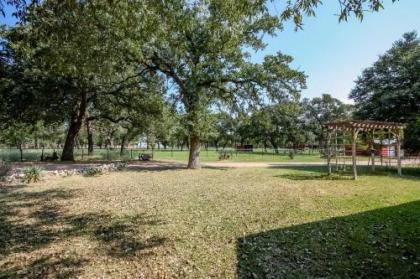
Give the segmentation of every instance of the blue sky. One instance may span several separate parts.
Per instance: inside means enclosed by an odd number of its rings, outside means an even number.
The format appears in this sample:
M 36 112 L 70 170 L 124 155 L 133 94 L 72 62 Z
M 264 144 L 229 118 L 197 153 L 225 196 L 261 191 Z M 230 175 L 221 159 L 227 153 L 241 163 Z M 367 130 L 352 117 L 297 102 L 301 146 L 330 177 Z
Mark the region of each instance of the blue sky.
M 363 21 L 352 18 L 347 22 L 338 23 L 337 14 L 339 10 L 338 0 L 323 0 L 324 4 L 318 8 L 316 17 L 306 18 L 303 30 L 295 31 L 292 23 L 286 24 L 284 31 L 279 33 L 276 37 L 266 37 L 265 40 L 268 45 L 266 49 L 253 55 L 252 60 L 259 63 L 265 55 L 281 51 L 294 57 L 293 67 L 303 71 L 308 75 L 307 84 L 307 89 L 302 92 L 302 97 L 311 97 L 318 96 L 324 93 L 328 93 L 345 102 L 351 102 L 347 99 L 354 81 L 364 68 L 368 67 L 398 39 L 406 32 L 414 30 L 420 31 L 420 0 L 400 0 L 393 4 L 390 0 L 385 0 L 385 9 L 377 13 L 367 13 Z M 16 20 L 9 15 L 5 18 L 0 17 L 0 24 L 13 24 Z M 273 4 L 272 11 L 274 13 L 281 11 L 281 4 Z
M 324 93 L 328 93 L 345 102 L 351 102 L 347 98 L 353 85 L 354 81 L 364 68 L 371 66 L 377 59 L 380 54 L 382 54 L 392 46 L 393 42 L 402 37 L 403 33 L 414 30 L 420 31 L 420 0 L 400 0 L 393 4 L 390 0 L 384 0 L 385 9 L 377 13 L 367 13 L 362 21 L 352 18 L 347 22 L 339 23 L 336 15 L 339 11 L 339 5 L 337 0 L 323 0 L 324 4 L 318 8 L 316 17 L 306 18 L 303 30 L 295 32 L 293 23 L 287 24 L 284 31 L 273 38 L 266 38 L 267 49 L 252 56 L 254 61 L 261 61 L 266 54 L 271 54 L 281 51 L 294 57 L 293 67 L 303 70 L 308 76 L 307 83 L 307 89 L 302 92 L 302 97 L 311 97 L 318 96 Z M 280 7 L 272 8 L 272 12 L 281 11 Z

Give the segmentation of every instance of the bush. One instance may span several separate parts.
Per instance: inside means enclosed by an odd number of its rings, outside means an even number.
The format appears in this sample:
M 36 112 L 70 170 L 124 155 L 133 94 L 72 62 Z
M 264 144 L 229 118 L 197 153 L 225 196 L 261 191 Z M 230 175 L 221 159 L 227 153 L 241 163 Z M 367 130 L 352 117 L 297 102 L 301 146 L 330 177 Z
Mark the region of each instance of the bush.
M 26 183 L 37 182 L 41 180 L 42 173 L 43 169 L 39 167 L 28 167 L 23 170 L 24 177 L 23 175 L 22 181 Z
M 289 154 L 288 155 L 290 159 L 294 159 L 295 152 L 293 151 L 295 150 L 289 150 Z

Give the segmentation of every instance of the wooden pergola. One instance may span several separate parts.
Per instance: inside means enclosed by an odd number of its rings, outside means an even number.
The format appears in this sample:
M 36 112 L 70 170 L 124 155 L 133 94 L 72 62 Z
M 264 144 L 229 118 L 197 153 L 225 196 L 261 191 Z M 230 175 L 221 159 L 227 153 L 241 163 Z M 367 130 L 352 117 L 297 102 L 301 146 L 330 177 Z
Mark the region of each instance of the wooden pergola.
M 328 152 L 328 157 L 327 161 L 329 174 L 331 174 L 331 154 L 330 141 L 332 133 L 338 131 L 351 133 L 352 153 L 353 178 L 357 180 L 356 144 L 359 132 L 374 132 L 378 130 L 386 130 L 395 137 L 396 141 L 396 151 L 397 161 L 398 175 L 402 176 L 401 163 L 401 140 L 405 126 L 405 125 L 401 123 L 389 122 L 367 121 L 359 120 L 350 120 L 348 121 L 340 121 L 327 123 L 325 126 L 327 128 L 328 138 L 327 142 Z M 372 164 L 372 168 L 374 171 L 374 158 L 373 156 Z

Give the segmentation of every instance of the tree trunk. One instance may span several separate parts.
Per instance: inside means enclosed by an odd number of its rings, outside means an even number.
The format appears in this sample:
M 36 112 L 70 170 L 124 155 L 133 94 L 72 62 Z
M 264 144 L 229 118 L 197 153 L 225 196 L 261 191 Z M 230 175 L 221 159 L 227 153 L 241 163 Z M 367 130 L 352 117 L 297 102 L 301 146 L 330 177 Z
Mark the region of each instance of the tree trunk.
M 190 148 L 189 156 L 188 167 L 190 169 L 200 169 L 201 167 L 200 160 L 200 156 L 199 158 L 200 153 L 201 145 L 199 136 L 195 135 L 192 135 L 191 137 Z
M 275 151 L 276 154 L 280 153 L 279 152 L 277 143 L 275 141 L 271 136 L 270 139 L 272 146 Z
M 41 159 L 41 161 L 44 161 L 44 145 L 42 148 Z
M 18 148 L 20 152 L 20 161 L 23 162 L 23 152 L 22 145 L 19 145 Z
M 86 96 L 87 95 L 83 94 L 79 105 L 78 112 L 73 114 L 74 115 L 71 120 L 67 134 L 61 157 L 61 161 L 74 161 L 74 150 L 75 140 L 82 126 L 84 117 L 86 112 L 86 107 L 87 103 L 86 100 Z
M 123 156 L 124 155 L 125 147 L 126 146 L 128 137 L 127 134 L 125 134 L 122 139 L 121 143 L 120 152 L 120 156 Z
M 90 122 L 87 118 L 85 121 L 87 135 L 88 147 L 88 156 L 91 156 L 93 153 L 94 149 L 93 144 L 94 146 L 93 137 L 93 133 L 90 124 Z

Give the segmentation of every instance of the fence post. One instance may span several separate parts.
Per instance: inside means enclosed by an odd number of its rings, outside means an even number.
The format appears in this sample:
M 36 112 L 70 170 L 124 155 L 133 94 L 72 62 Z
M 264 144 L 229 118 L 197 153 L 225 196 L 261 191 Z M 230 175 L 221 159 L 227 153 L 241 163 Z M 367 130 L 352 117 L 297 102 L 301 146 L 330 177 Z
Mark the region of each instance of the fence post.
M 84 158 L 84 148 L 82 146 L 82 162 Z
M 133 159 L 133 150 L 131 148 L 130 153 L 130 159 Z

